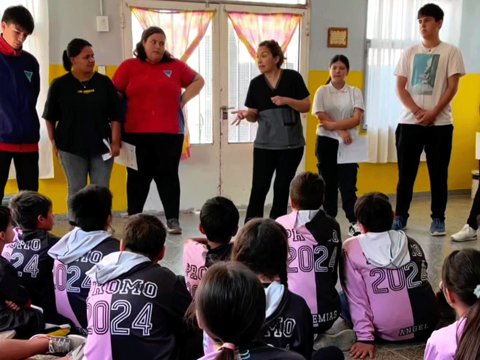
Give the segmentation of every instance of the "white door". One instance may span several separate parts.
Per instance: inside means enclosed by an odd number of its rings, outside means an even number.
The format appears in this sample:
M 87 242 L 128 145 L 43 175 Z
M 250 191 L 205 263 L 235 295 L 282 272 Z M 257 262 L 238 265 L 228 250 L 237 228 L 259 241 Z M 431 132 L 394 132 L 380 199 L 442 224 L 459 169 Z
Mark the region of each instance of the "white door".
M 217 195 L 228 196 L 239 207 L 247 206 L 251 183 L 253 149 L 252 143 L 256 133 L 256 124 L 243 124 L 239 126 L 231 126 L 234 116 L 230 114 L 231 109 L 243 108 L 249 81 L 259 73 L 255 63 L 237 37 L 227 15 L 227 11 L 240 11 L 256 13 L 275 12 L 300 12 L 305 15 L 301 26 L 297 31 L 287 51 L 288 67 L 299 70 L 305 74 L 307 56 L 302 54 L 306 54 L 306 10 L 272 8 L 251 6 L 221 5 L 181 2 L 138 0 L 123 1 L 122 11 L 124 22 L 123 37 L 125 59 L 131 57 L 133 47 L 140 39 L 142 29 L 135 17 L 131 14 L 130 7 L 139 7 L 167 11 L 181 11 L 206 10 L 215 11 L 215 15 L 202 41 L 187 63 L 204 77 L 206 84 L 200 95 L 187 104 L 187 113 L 191 144 L 191 157 L 181 161 L 179 174 L 181 183 L 181 210 L 199 209 L 208 198 Z M 144 209 L 158 211 L 163 209 L 154 183 L 153 183 Z M 170 36 L 167 32 L 167 50 Z M 298 169 L 304 169 L 303 162 Z M 270 194 L 266 204 L 271 202 Z

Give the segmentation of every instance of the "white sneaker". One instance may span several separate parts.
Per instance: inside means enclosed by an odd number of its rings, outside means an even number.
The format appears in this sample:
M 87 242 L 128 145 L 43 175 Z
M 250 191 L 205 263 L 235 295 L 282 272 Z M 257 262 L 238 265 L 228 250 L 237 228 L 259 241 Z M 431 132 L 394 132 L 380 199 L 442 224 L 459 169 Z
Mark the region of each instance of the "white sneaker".
M 345 352 L 350 350 L 351 346 L 356 342 L 356 336 L 354 331 L 350 329 L 346 329 L 332 335 L 330 334 L 319 334 L 314 340 L 313 347 L 315 351 L 328 346 L 334 346 Z
M 468 224 L 465 224 L 463 228 L 458 232 L 452 235 L 451 236 L 452 241 L 459 242 L 469 241 L 474 240 L 477 238 L 477 231 L 469 226 Z

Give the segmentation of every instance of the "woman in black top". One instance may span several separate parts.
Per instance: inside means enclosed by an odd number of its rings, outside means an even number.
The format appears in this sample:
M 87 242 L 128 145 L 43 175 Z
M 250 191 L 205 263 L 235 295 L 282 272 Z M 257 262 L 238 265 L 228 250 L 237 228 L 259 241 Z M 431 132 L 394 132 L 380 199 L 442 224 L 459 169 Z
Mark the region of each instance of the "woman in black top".
M 266 197 L 269 190 L 274 172 L 275 174 L 273 202 L 269 218 L 276 218 L 287 213 L 287 209 L 290 183 L 303 156 L 305 141 L 300 117 L 300 113 L 307 113 L 310 108 L 309 93 L 301 76 L 297 71 L 280 68 L 285 58 L 282 49 L 274 39 L 260 43 L 257 53 L 258 68 L 262 74 L 251 80 L 245 102 L 246 110 L 234 111 L 238 115 L 233 123 L 238 125 L 244 118 L 250 122 L 258 122 L 258 130 L 254 143 L 252 188 L 245 221 L 255 217 L 263 217 L 263 210 Z
M 68 73 L 54 80 L 50 87 L 43 115 L 46 121 L 49 138 L 64 170 L 68 182 L 69 219 L 73 219 L 70 206 L 70 199 L 77 191 L 86 186 L 89 175 L 90 183 L 109 187 L 110 177 L 113 165 L 113 157 L 119 155 L 120 145 L 120 106 L 118 96 L 111 80 L 107 76 L 94 72 L 95 62 L 92 46 L 88 41 L 81 39 L 73 39 L 68 45 L 63 54 L 63 64 Z

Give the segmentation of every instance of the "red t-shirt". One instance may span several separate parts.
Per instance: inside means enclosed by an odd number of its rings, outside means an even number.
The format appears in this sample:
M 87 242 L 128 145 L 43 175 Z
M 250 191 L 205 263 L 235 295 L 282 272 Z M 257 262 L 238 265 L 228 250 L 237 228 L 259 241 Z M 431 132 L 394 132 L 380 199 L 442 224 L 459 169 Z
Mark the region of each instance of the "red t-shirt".
M 123 61 L 117 70 L 113 78 L 113 82 L 117 89 L 125 94 L 127 102 L 127 107 L 124 128 L 126 133 L 163 133 L 178 134 L 184 133 L 184 126 L 183 115 L 180 103 L 181 91 L 193 82 L 196 72 L 183 62 L 176 59 L 170 62 L 153 64 L 134 58 Z

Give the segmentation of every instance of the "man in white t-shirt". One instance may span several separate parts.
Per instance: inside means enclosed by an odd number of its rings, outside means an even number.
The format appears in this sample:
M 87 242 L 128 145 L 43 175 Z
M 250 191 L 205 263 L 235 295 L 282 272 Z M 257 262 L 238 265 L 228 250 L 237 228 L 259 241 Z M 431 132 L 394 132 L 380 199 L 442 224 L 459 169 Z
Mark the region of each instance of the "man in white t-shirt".
M 459 49 L 440 40 L 439 33 L 442 26 L 444 14 L 440 7 L 430 2 L 418 10 L 418 20 L 422 43 L 404 50 L 395 71 L 397 78 L 397 93 L 404 107 L 396 132 L 396 141 L 399 175 L 395 215 L 393 229 L 398 230 L 405 229 L 415 180 L 419 165 L 421 153 L 425 151 L 430 179 L 431 193 L 431 212 L 432 222 L 429 233 L 434 236 L 445 236 L 445 213 L 448 191 L 448 168 L 451 154 L 453 127 L 450 103 L 457 91 L 459 79 L 465 72 L 463 60 Z

